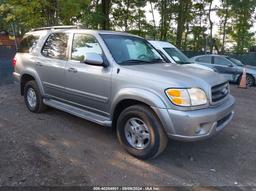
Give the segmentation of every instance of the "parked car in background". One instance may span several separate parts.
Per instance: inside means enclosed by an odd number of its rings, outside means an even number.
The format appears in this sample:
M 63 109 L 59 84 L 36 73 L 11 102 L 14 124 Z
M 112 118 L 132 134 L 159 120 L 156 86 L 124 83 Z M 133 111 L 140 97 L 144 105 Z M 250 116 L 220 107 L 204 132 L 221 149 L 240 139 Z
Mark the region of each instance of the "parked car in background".
M 231 82 L 235 83 L 239 83 L 243 72 L 243 69 L 245 66 L 242 62 L 234 58 L 228 56 L 222 55 L 208 54 L 210 55 L 201 55 L 193 57 L 190 60 L 197 63 L 208 67 L 213 69 L 217 72 L 225 75 L 226 78 Z M 255 85 L 256 79 L 256 67 L 254 66 L 246 65 L 247 81 L 246 79 L 247 86 L 251 86 Z
M 182 66 L 175 64 L 166 63 L 156 49 L 146 40 L 140 37 L 126 33 L 109 31 L 85 30 L 70 26 L 60 26 L 56 27 L 48 27 L 34 30 L 25 34 L 18 52 L 13 60 L 14 71 L 13 75 L 20 85 L 20 92 L 24 97 L 25 104 L 30 111 L 36 113 L 43 112 L 47 105 L 102 125 L 116 128 L 118 139 L 125 150 L 134 156 L 143 159 L 157 157 L 167 146 L 168 137 L 179 140 L 192 141 L 209 138 L 222 130 L 232 120 L 234 113 L 233 109 L 234 99 L 230 93 L 228 81 L 220 75 L 214 72 Z
M 149 42 L 163 55 L 166 57 L 168 62 L 179 64 L 186 66 L 189 66 L 206 70 L 213 71 L 215 71 L 214 70 L 210 68 L 196 63 L 189 60 L 189 58 L 176 47 L 170 43 L 165 41 L 160 41 L 150 40 Z

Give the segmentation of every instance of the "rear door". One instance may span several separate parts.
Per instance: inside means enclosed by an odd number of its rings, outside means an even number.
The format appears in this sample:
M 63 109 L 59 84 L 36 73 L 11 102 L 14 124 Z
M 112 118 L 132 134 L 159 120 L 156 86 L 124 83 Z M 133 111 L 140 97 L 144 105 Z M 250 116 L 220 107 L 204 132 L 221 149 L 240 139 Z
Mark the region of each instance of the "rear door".
M 107 114 L 107 105 L 109 100 L 111 87 L 111 67 L 106 67 L 94 65 L 90 65 L 83 62 L 86 53 L 96 53 L 102 56 L 104 61 L 104 54 L 102 50 L 100 45 L 95 36 L 89 34 L 81 33 L 74 33 L 73 38 L 71 44 L 70 58 L 67 63 L 66 68 L 66 83 L 67 99 L 72 102 L 78 106 L 84 107 L 88 110 L 98 113 L 103 114 Z
M 48 37 L 43 46 L 41 52 L 41 54 L 36 62 L 36 65 L 37 71 L 43 84 L 43 87 L 46 95 L 50 96 L 54 98 L 63 99 L 65 98 L 65 70 L 67 62 L 67 54 L 68 34 L 66 33 L 61 32 L 57 32 L 55 33 L 51 33 Z

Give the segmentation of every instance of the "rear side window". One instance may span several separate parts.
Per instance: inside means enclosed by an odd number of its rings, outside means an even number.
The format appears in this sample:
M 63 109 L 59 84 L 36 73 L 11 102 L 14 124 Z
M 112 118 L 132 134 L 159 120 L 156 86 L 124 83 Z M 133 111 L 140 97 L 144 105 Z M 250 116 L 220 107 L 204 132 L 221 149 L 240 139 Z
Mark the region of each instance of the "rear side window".
M 42 49 L 42 54 L 47 57 L 58 59 L 67 59 L 67 49 L 68 35 L 64 33 L 52 33 L 48 38 L 45 43 Z
M 210 56 L 201 56 L 203 57 L 199 57 L 195 59 L 196 61 L 204 63 L 211 63 L 212 57 Z
M 27 35 L 29 36 L 25 36 L 22 40 L 19 47 L 18 52 L 23 53 L 30 53 L 33 49 L 34 48 L 35 48 L 39 39 L 39 36 L 35 35 Z

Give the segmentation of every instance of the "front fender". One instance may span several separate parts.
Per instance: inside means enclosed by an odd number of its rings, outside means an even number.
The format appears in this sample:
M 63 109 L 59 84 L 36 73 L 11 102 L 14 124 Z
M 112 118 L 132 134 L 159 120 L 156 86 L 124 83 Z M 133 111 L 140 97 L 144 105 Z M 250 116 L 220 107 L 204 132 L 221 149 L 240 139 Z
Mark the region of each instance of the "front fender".
M 149 90 L 137 88 L 124 88 L 126 89 L 121 89 L 115 96 L 113 99 L 111 109 L 111 113 L 113 116 L 116 107 L 118 104 L 119 103 L 124 100 L 134 100 L 142 102 L 152 107 L 163 108 L 167 108 L 166 104 L 162 98 L 154 92 L 153 92 Z

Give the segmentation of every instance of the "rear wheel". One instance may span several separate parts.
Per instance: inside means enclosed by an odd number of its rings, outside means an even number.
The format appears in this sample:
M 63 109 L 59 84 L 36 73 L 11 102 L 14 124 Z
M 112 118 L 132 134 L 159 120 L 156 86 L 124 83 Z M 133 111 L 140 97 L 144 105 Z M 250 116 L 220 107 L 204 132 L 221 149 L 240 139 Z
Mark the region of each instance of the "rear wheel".
M 38 87 L 35 81 L 30 81 L 26 83 L 24 89 L 24 100 L 27 107 L 30 111 L 35 113 L 39 113 L 43 112 L 46 108 L 46 106 L 43 102 L 43 99 L 40 92 Z
M 142 159 L 153 158 L 159 155 L 166 147 L 168 140 L 166 133 L 165 133 L 161 124 L 158 119 L 150 108 L 146 106 L 142 105 L 135 105 L 127 108 L 121 113 L 117 121 L 117 131 L 118 139 L 121 144 L 127 152 L 136 157 Z

